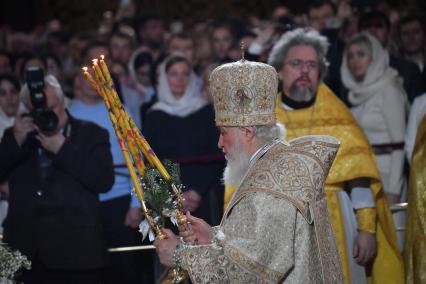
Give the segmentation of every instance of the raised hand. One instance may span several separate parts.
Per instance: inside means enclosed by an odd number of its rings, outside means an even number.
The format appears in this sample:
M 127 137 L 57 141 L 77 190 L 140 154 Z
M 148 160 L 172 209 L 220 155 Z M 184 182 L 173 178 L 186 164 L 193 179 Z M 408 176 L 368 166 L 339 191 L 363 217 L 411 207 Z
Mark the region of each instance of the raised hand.
M 16 141 L 19 146 L 23 146 L 21 145 L 26 141 L 28 134 L 36 130 L 33 120 L 32 116 L 26 115 L 18 114 L 15 119 L 15 121 L 13 129 L 13 133 Z
M 50 135 L 46 135 L 39 131 L 36 137 L 40 142 L 43 148 L 50 152 L 54 153 L 54 154 L 58 153 L 60 149 L 66 140 L 64 135 L 62 133 L 58 132 L 54 134 Z

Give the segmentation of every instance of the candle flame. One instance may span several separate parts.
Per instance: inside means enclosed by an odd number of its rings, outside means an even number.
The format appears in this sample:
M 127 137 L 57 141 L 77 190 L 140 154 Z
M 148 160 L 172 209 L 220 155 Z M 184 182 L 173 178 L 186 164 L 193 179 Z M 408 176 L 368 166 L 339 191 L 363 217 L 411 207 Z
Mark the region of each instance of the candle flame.
M 92 59 L 93 64 L 96 65 L 97 65 L 98 59 Z
M 104 60 L 104 55 L 100 55 L 101 60 Z
M 88 72 L 88 67 L 82 67 L 82 69 L 84 72 Z

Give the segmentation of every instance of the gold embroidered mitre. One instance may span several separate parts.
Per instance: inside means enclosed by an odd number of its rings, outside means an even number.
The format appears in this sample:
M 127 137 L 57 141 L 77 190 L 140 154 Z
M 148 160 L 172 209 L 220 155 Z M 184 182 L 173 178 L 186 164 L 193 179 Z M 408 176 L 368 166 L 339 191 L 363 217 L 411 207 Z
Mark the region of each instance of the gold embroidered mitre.
M 210 89 L 214 100 L 215 114 L 215 118 L 217 126 L 243 126 L 266 125 L 275 124 L 276 119 L 274 109 L 278 84 L 278 79 L 276 71 L 272 66 L 262 63 L 248 61 L 243 59 L 239 61 L 222 65 L 213 70 L 210 79 Z

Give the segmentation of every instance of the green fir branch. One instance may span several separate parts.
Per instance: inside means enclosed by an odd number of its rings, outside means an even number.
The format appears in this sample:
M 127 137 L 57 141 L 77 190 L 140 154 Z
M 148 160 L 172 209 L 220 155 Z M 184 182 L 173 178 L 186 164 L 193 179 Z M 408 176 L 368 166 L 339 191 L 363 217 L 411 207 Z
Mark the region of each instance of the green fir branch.
M 141 184 L 144 190 L 145 199 L 146 203 L 152 214 L 154 221 L 160 226 L 164 226 L 166 220 L 176 207 L 176 202 L 171 187 L 171 183 L 164 180 L 158 170 L 154 167 L 148 165 L 143 178 L 142 176 Z M 163 161 L 163 162 L 166 169 L 170 175 L 173 183 L 180 186 L 180 170 L 179 165 L 168 160 Z

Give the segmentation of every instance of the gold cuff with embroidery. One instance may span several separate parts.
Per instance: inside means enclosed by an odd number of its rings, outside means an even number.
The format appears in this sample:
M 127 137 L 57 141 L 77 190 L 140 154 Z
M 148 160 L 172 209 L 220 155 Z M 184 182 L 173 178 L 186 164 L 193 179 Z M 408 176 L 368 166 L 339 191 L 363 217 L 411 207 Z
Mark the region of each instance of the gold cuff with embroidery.
M 356 211 L 357 222 L 358 226 L 358 231 L 362 232 L 375 233 L 376 233 L 376 209 L 374 208 L 361 208 Z

